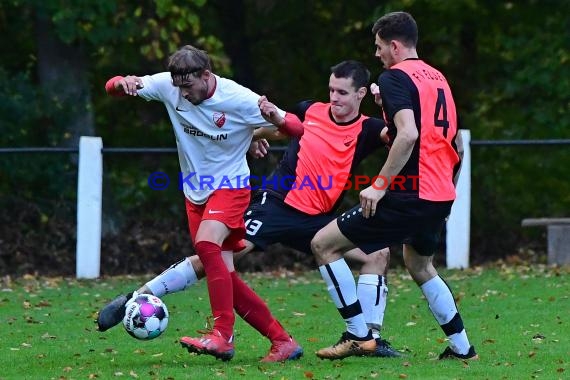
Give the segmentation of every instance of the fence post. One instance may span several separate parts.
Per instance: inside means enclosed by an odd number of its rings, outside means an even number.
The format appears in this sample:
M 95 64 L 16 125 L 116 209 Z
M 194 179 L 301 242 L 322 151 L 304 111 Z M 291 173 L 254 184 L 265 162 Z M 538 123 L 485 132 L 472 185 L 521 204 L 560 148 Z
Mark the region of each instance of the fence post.
M 76 278 L 99 278 L 100 270 L 101 219 L 102 213 L 102 176 L 103 172 L 102 151 L 103 144 L 101 137 L 91 137 L 81 136 L 79 144 L 79 157 L 77 203 L 77 235 L 76 258 Z
M 471 195 L 471 161 L 470 140 L 471 138 L 469 130 L 460 130 L 463 142 L 464 152 L 461 170 L 456 187 L 456 191 L 457 195 L 448 220 L 446 226 L 446 263 L 448 269 L 459 268 L 469 268 L 470 232 L 470 217 Z

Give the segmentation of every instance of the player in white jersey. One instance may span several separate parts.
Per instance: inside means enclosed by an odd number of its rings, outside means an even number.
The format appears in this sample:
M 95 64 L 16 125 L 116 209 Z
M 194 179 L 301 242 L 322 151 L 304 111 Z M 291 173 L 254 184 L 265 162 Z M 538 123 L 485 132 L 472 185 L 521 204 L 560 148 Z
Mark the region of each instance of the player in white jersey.
M 243 216 L 250 202 L 249 175 L 246 154 L 256 128 L 274 126 L 261 116 L 258 106 L 259 95 L 231 80 L 215 75 L 212 71 L 209 56 L 205 52 L 187 44 L 169 57 L 168 72 L 144 76 L 118 76 L 110 79 L 106 85 L 107 92 L 114 96 L 129 95 L 162 102 L 166 107 L 175 133 L 179 157 L 190 232 L 195 249 L 205 269 L 213 318 L 213 327 L 200 338 L 182 337 L 179 341 L 191 352 L 211 355 L 223 360 L 229 360 L 234 356 L 233 335 L 234 318 L 233 308 L 247 322 L 271 340 L 272 348 L 263 361 L 281 361 L 299 358 L 304 352 L 272 315 L 263 300 L 244 283 L 234 270 L 233 252 L 243 249 L 242 241 L 245 231 Z M 302 134 L 302 124 L 297 117 L 278 109 L 279 115 L 285 118 L 279 129 L 290 135 Z

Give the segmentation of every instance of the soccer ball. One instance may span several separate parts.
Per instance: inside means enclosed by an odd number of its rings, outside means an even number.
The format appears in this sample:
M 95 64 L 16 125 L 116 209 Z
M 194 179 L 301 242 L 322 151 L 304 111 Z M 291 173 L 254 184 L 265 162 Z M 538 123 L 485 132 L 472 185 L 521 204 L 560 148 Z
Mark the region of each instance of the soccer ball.
M 123 324 L 127 332 L 132 336 L 141 340 L 148 340 L 156 338 L 164 332 L 168 324 L 169 314 L 166 306 L 161 299 L 155 296 L 146 294 L 141 294 L 128 301 L 125 307 L 125 315 L 123 320 Z

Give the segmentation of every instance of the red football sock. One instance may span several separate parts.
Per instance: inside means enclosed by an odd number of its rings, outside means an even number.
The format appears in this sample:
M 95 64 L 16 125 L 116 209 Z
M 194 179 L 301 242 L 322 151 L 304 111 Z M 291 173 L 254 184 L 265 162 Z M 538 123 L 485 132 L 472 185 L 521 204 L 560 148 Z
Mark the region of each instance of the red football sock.
M 203 265 L 206 275 L 210 302 L 213 318 L 214 316 L 214 327 L 229 341 L 233 334 L 233 328 L 235 320 L 235 316 L 233 312 L 233 302 L 232 279 L 228 270 L 223 261 L 221 254 L 221 247 L 214 243 L 207 241 L 200 241 L 195 246 L 196 251 Z
M 267 337 L 272 341 L 279 340 L 286 340 L 291 339 L 289 335 L 280 324 L 272 315 L 268 307 L 265 303 L 239 276 L 236 272 L 231 272 L 231 276 L 233 287 L 233 291 L 234 307 L 237 313 L 249 324 L 262 334 Z

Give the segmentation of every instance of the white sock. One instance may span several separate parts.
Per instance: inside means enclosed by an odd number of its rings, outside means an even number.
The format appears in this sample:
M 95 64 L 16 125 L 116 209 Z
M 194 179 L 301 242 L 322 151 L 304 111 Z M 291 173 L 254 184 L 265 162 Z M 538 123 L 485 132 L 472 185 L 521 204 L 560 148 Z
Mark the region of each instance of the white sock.
M 360 302 L 365 320 L 367 325 L 371 330 L 374 338 L 380 338 L 380 331 L 383 324 L 383 320 L 386 307 L 388 288 L 384 277 L 376 274 L 361 274 L 358 281 L 357 292 L 358 298 Z
M 154 295 L 158 297 L 183 290 L 187 287 L 197 282 L 197 276 L 191 263 L 189 258 L 185 258 L 185 259 L 174 264 L 153 279 L 146 283 L 146 285 Z
M 319 270 L 327 286 L 328 291 L 335 305 L 346 322 L 348 332 L 358 337 L 364 337 L 368 335 L 368 328 L 358 299 L 356 286 L 353 275 L 345 260 L 342 258 L 329 264 L 320 266 Z
M 428 305 L 435 318 L 444 331 L 453 331 L 447 336 L 450 342 L 450 346 L 454 352 L 461 354 L 467 354 L 469 350 L 470 346 L 461 318 L 459 314 L 451 291 L 445 282 L 438 276 L 436 276 L 421 285 L 421 289 L 428 302 Z M 450 322 L 452 326 L 449 326 Z

